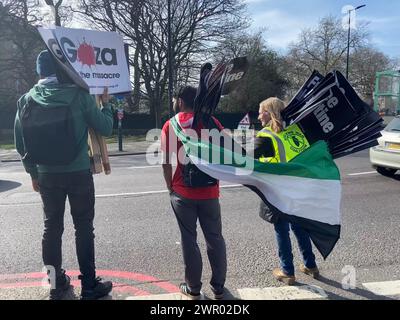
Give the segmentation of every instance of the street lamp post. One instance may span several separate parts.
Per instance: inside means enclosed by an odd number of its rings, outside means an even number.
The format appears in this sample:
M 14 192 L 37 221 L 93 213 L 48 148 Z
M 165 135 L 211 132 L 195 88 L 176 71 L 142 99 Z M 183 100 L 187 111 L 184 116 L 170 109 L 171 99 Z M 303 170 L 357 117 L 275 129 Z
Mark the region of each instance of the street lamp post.
M 348 21 L 348 37 L 347 50 L 346 75 L 346 79 L 350 78 L 349 77 L 349 63 L 350 45 L 351 25 L 351 12 L 354 11 L 355 11 L 366 6 L 367 5 L 362 5 L 348 11 L 349 18 Z

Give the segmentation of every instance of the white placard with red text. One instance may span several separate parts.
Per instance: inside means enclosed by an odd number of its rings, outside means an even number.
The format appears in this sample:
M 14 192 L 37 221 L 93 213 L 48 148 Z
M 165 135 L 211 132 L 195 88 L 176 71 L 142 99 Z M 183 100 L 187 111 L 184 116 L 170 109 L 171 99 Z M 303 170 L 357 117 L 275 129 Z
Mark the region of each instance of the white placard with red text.
M 127 92 L 131 91 L 131 86 L 128 66 L 122 37 L 115 32 L 108 32 L 57 27 L 38 29 L 49 50 L 53 53 L 59 63 L 74 81 L 78 85 L 82 86 L 92 94 L 102 94 L 104 87 L 108 87 L 111 94 Z

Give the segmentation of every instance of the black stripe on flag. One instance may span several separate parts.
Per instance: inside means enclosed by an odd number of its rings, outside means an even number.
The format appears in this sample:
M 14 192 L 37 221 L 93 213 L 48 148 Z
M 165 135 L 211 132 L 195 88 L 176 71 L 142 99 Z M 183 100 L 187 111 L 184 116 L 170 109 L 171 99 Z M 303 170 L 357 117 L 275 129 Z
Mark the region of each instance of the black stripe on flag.
M 257 187 L 250 185 L 244 185 L 247 187 L 258 195 L 262 200 L 267 205 L 274 215 L 276 215 L 280 218 L 284 219 L 289 222 L 297 225 L 301 227 L 308 232 L 312 241 L 317 249 L 325 260 L 330 254 L 338 241 L 340 237 L 341 225 L 332 225 L 325 223 L 292 215 L 289 215 L 282 212 L 268 201 L 264 195 Z

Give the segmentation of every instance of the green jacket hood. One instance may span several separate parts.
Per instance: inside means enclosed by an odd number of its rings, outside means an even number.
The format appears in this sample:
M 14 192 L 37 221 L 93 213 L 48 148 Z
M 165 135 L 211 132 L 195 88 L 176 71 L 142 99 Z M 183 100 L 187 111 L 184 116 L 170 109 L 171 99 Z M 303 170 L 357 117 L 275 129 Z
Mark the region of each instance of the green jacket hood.
M 74 85 L 58 84 L 36 84 L 28 93 L 32 98 L 34 100 L 41 105 L 47 107 L 47 106 L 56 107 L 70 105 L 77 96 L 79 94 L 80 88 Z

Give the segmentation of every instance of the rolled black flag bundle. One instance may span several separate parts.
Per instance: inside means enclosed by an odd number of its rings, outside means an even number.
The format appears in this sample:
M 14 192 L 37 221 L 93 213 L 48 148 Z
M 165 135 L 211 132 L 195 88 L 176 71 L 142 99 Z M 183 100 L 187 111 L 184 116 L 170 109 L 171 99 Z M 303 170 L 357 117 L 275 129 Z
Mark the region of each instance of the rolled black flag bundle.
M 325 140 L 328 144 L 330 152 L 334 159 L 357 152 L 376 145 L 382 129 L 382 125 L 383 119 L 362 100 L 342 74 L 338 71 L 333 71 L 323 78 L 316 70 L 313 73 L 281 114 L 287 125 L 295 123 L 299 126 L 311 144 L 319 140 Z
M 213 70 L 210 63 L 203 64 L 200 71 L 200 79 L 195 99 L 194 110 L 194 118 L 193 125 L 195 125 L 199 118 L 202 117 L 205 125 L 209 124 L 209 119 L 211 115 L 215 110 L 219 102 L 221 95 L 226 95 L 233 91 L 243 79 L 247 72 L 248 68 L 248 62 L 246 57 L 239 57 L 233 59 L 227 63 L 222 62 L 217 64 Z
M 288 105 L 283 112 L 283 114 L 291 114 L 292 112 L 297 110 L 297 106 L 305 97 L 306 96 L 312 92 L 312 91 L 324 77 L 324 76 L 319 73 L 318 71 L 314 70 L 312 74 L 292 99 Z

